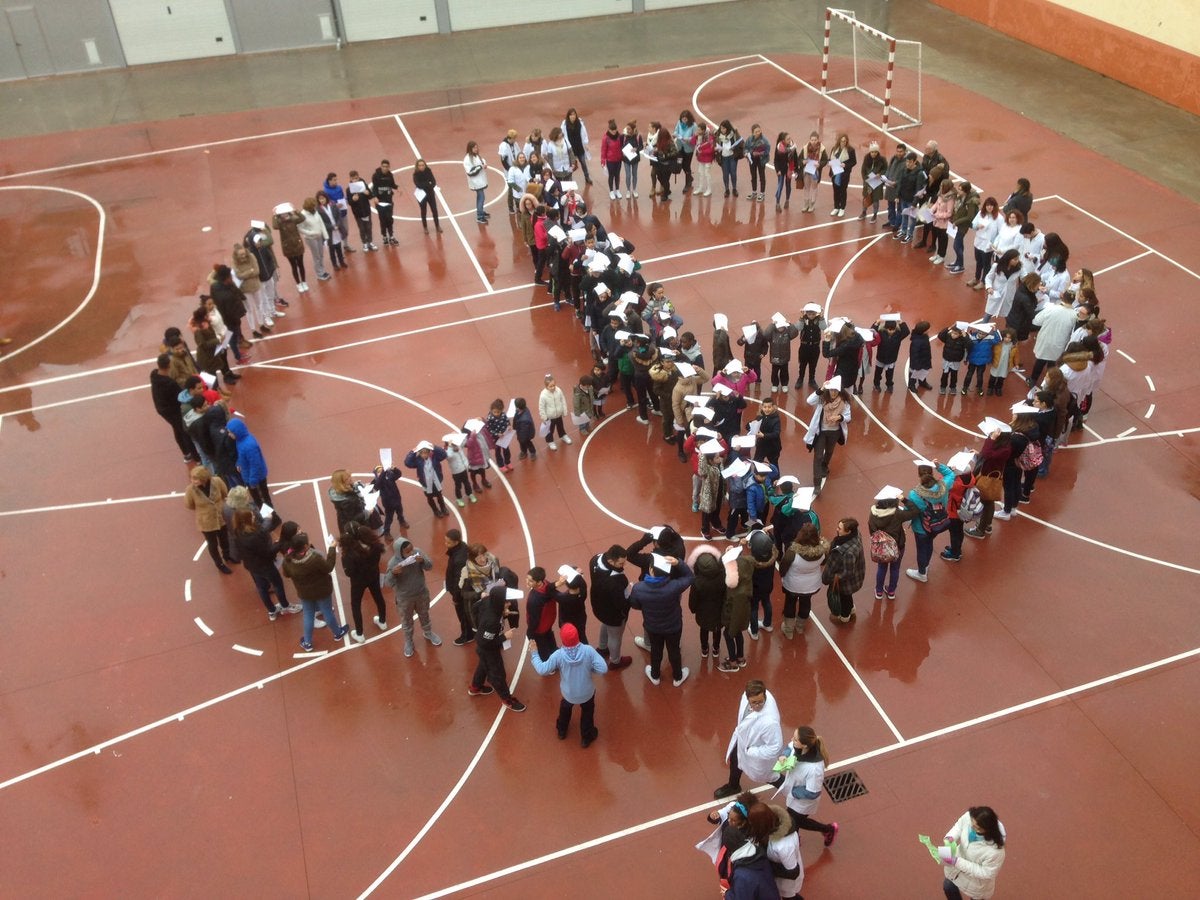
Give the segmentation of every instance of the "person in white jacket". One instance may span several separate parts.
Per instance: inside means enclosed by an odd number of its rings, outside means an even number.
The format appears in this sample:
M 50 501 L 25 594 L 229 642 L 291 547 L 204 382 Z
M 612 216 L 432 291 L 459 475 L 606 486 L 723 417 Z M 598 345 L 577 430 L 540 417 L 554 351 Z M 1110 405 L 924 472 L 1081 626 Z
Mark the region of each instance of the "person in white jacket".
M 748 682 L 739 704 L 737 723 L 727 749 L 726 758 L 729 764 L 729 780 L 714 791 L 714 798 L 720 799 L 738 794 L 741 789 L 740 782 L 743 773 L 758 783 L 775 783 L 783 778 L 774 772 L 774 766 L 783 750 L 784 743 L 778 707 L 775 699 L 761 680 L 753 679 Z
M 993 810 L 986 806 L 975 806 L 966 811 L 945 834 L 945 842 L 955 841 L 958 845 L 958 856 L 951 856 L 944 867 L 943 891 L 948 900 L 987 900 L 994 895 L 997 876 L 1005 858 L 1005 829 Z
M 538 403 L 540 416 L 543 422 L 548 424 L 549 428 L 545 435 L 550 450 L 557 450 L 556 433 L 567 445 L 572 443 L 570 436 L 566 434 L 563 419 L 567 415 L 568 409 L 564 393 L 557 385 L 552 374 L 546 374 L 544 382 L 544 388 L 540 393 Z
M 822 739 L 809 725 L 797 727 L 787 748 L 787 754 L 779 757 L 779 761 L 784 764 L 790 756 L 797 761 L 787 772 L 777 793 L 784 793 L 788 812 L 797 829 L 821 832 L 824 836 L 824 846 L 831 846 L 839 831 L 838 822 L 822 823 L 810 817 L 818 807 L 829 758 Z
M 1056 365 L 1070 341 L 1071 335 L 1076 325 L 1077 316 L 1070 304 L 1069 295 L 1065 295 L 1059 303 L 1050 303 L 1034 317 L 1033 324 L 1038 330 L 1034 348 L 1035 364 L 1030 376 L 1030 385 L 1037 385 L 1046 366 Z
M 470 141 L 467 145 L 463 165 L 467 175 L 468 187 L 475 192 L 477 221 L 482 224 L 488 224 L 489 215 L 484 208 L 486 189 L 488 185 L 487 166 L 486 162 L 480 155 L 478 145 L 475 141 Z

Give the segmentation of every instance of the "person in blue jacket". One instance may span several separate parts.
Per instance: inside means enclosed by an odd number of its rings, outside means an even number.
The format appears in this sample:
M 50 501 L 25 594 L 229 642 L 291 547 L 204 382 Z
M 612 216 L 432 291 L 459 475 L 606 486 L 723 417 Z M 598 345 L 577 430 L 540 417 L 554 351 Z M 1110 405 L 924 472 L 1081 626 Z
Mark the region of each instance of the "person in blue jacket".
M 779 474 L 778 468 L 770 463 L 759 461 L 752 462 L 752 476 L 745 481 L 746 505 L 749 524 L 752 528 L 760 528 L 765 522 L 770 508 L 767 500 L 766 493 Z
M 443 475 L 441 464 L 448 458 L 445 450 L 426 441 L 422 441 L 406 454 L 404 463 L 407 468 L 415 470 L 429 505 L 436 517 L 447 517 L 449 513 L 442 491 Z
M 580 724 L 581 746 L 587 748 L 598 736 L 599 732 L 594 723 L 595 691 L 592 674 L 605 674 L 609 668 L 597 650 L 589 645 L 581 643 L 578 629 L 570 622 L 560 628 L 561 645 L 544 662 L 536 652 L 529 657 L 537 673 L 544 676 L 559 672 L 562 698 L 556 724 L 557 734 L 560 740 L 565 740 L 574 706 L 579 704 L 581 712 Z
M 747 841 L 730 855 L 731 874 L 729 878 L 729 889 L 724 893 L 725 900 L 774 900 L 780 896 L 771 863 L 767 856 L 767 846 L 777 821 L 775 815 L 767 804 L 757 801 L 749 808 L 745 826 Z
M 513 429 L 520 448 L 519 459 L 537 459 L 537 452 L 534 443 L 534 438 L 536 431 L 532 415 L 524 398 L 519 397 L 514 400 L 515 415 L 512 420 Z
M 973 377 L 977 378 L 977 396 L 983 396 L 985 370 L 990 366 L 994 347 L 1001 339 L 1001 334 L 995 327 L 988 324 L 971 323 L 967 333 L 969 341 L 967 361 L 968 366 L 961 390 L 962 395 L 967 395 Z
M 237 458 L 237 467 L 256 504 L 260 507 L 265 504 L 273 506 L 267 482 L 268 474 L 267 464 L 256 439 L 243 422 L 237 418 L 231 418 L 225 428 L 235 441 Z
M 950 489 L 958 474 L 946 465 L 934 460 L 930 463 L 920 462 L 918 466 L 919 484 L 908 493 L 908 506 L 920 509 L 920 514 L 910 522 L 917 548 L 917 568 L 905 570 L 907 576 L 923 583 L 928 581 L 927 571 L 934 550 L 934 537 L 949 527 L 949 499 Z

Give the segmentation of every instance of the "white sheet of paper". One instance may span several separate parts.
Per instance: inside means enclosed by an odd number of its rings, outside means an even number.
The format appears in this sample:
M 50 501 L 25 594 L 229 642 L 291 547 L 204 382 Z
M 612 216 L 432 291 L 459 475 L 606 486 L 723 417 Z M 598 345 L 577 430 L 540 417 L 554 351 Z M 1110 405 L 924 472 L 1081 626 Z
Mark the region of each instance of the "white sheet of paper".
M 809 159 L 805 161 L 803 172 L 807 175 L 812 176 L 817 175 L 819 165 L 817 160 Z
M 947 465 L 957 472 L 961 472 L 968 471 L 973 465 L 975 455 L 973 451 L 967 450 L 963 450 L 955 454 L 948 460 Z
M 928 207 L 921 207 L 917 212 L 917 220 L 923 223 L 931 223 L 933 220 L 933 215 L 932 210 Z
M 427 195 L 425 191 L 419 188 L 415 188 L 413 192 L 413 196 L 416 201 L 420 204 L 425 199 Z
M 345 211 L 348 210 L 348 204 L 345 199 L 341 199 L 336 202 L 336 206 L 341 210 Z
M 696 368 L 690 364 L 677 362 L 675 365 L 681 376 L 687 378 L 693 377 L 696 373 Z
M 348 192 L 352 194 L 366 193 L 366 185 L 364 181 L 351 181 L 348 186 Z
M 501 436 L 495 440 L 496 446 L 503 448 L 508 448 L 511 444 L 515 435 L 515 431 L 510 428 L 504 432 Z
M 572 228 L 568 233 L 569 239 L 573 242 L 582 242 L 586 239 L 587 233 L 586 228 L 582 227 L 577 228 Z
M 743 326 L 742 331 L 744 339 L 748 343 L 753 342 L 756 338 L 758 334 L 758 329 L 757 325 L 749 325 Z
M 750 422 L 748 428 L 748 433 L 751 435 L 756 435 L 761 431 L 761 420 L 755 420 Z
M 210 389 L 212 389 L 216 381 L 215 375 L 205 372 L 200 372 L 199 376 L 206 386 Z
M 561 181 L 560 184 L 561 188 L 564 192 L 575 191 L 579 188 L 575 181 Z
M 393 467 L 393 454 L 391 448 L 380 448 L 379 453 L 380 465 L 386 470 Z
M 867 185 L 873 190 L 884 184 L 884 178 L 874 173 L 868 175 L 866 181 Z
M 233 336 L 233 332 L 227 331 L 225 336 L 219 343 L 214 352 L 217 355 L 226 351 L 229 347 Z
M 844 165 L 840 159 L 834 157 L 829 160 L 829 166 L 831 175 L 841 175 L 845 168 Z
M 556 241 L 561 243 L 566 241 L 566 233 L 560 226 L 556 225 L 548 229 L 546 233 Z
M 585 425 L 590 421 L 590 417 L 586 414 L 572 414 L 571 418 L 574 425 L 578 427 Z
M 268 520 L 274 515 L 274 510 L 269 504 L 263 504 L 260 510 L 263 519 Z
M 517 411 L 515 404 L 515 398 L 509 402 L 506 412 L 506 414 L 509 419 L 515 418 Z
M 879 316 L 879 322 L 887 322 L 891 321 L 898 322 L 902 321 L 902 315 L 899 313 L 884 313 Z
M 542 421 L 539 426 L 538 431 L 539 436 L 543 437 L 547 437 L 550 433 L 551 426 L 549 421 Z
M 616 233 L 611 230 L 607 232 L 609 246 L 614 251 L 619 251 L 624 245 L 624 239 L 622 238 Z
M 637 158 L 638 152 L 632 144 L 627 144 L 622 147 L 622 153 L 626 160 L 632 162 Z
M 235 273 L 231 272 L 231 278 L 233 282 L 239 289 L 244 281 Z
M 978 423 L 977 427 L 984 436 L 988 436 L 996 431 L 1007 432 L 1011 431 L 1009 424 L 997 419 L 993 417 L 985 417 L 985 419 Z
M 958 228 L 952 223 L 947 223 L 947 234 L 949 238 L 954 238 L 958 232 Z
M 740 435 L 736 436 L 731 439 L 731 445 L 736 449 L 753 449 L 756 443 L 756 434 L 749 434 L 747 435 Z

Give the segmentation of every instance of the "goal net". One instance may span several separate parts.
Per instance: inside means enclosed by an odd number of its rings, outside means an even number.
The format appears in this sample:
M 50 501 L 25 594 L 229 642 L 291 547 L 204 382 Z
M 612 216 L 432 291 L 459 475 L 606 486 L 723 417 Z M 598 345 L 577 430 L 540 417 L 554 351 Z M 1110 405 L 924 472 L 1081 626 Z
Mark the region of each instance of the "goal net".
M 859 21 L 854 11 L 826 8 L 821 87 L 823 94 L 853 93 L 864 99 L 879 119 L 882 128 L 894 130 L 921 124 L 921 42 L 901 40 Z

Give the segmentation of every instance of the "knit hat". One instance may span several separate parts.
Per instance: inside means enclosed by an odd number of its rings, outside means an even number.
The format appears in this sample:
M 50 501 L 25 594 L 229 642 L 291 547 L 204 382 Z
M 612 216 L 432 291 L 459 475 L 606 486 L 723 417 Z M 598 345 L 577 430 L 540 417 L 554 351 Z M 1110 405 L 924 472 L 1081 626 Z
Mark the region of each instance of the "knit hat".
M 577 646 L 580 642 L 578 631 L 575 625 L 568 623 L 562 626 L 560 630 L 560 635 L 564 647 L 572 647 Z

